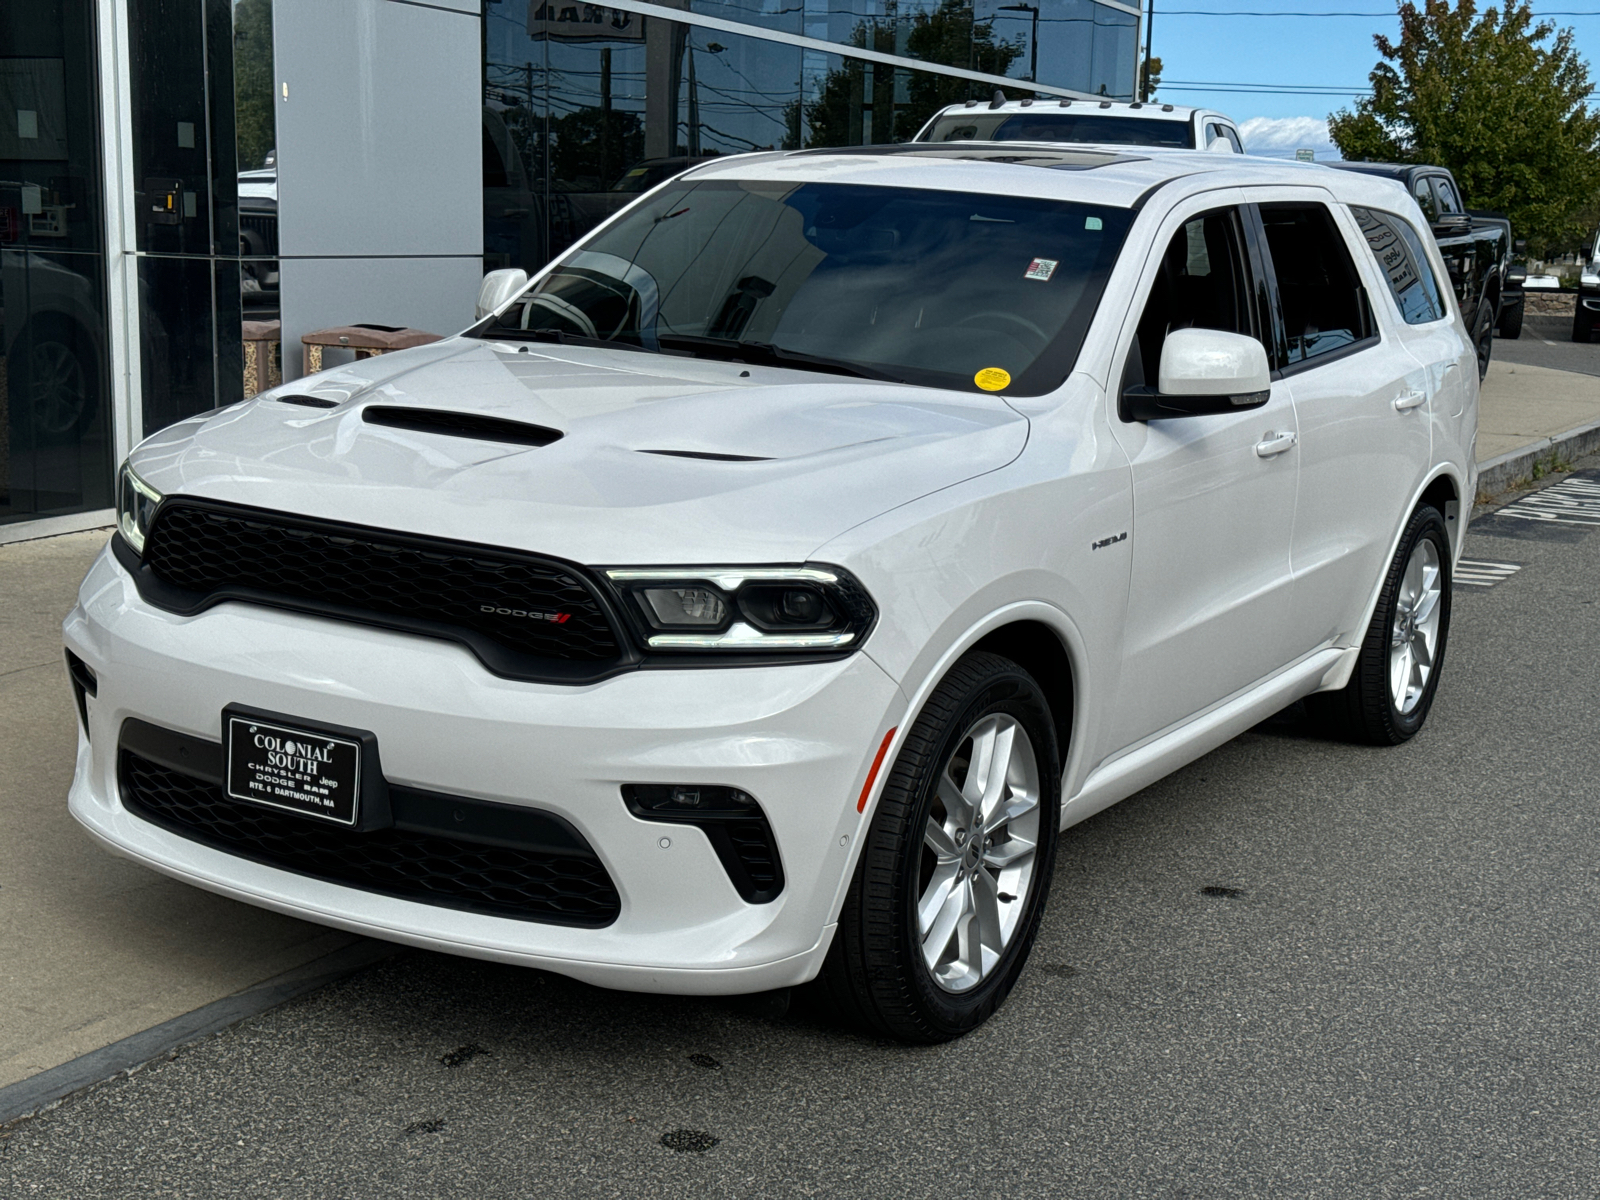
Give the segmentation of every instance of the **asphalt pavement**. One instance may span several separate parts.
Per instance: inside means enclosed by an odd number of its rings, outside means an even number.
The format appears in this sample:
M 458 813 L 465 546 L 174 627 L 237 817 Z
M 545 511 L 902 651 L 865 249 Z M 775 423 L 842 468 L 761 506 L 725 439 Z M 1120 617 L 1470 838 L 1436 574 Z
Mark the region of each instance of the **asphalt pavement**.
M 1521 337 L 1515 340 L 1497 338 L 1494 343 L 1493 359 L 1507 363 L 1534 365 L 1600 377 L 1600 345 L 1575 343 L 1571 340 L 1572 316 L 1542 316 L 1530 314 L 1526 317 Z
M 1395 750 L 1324 741 L 1295 708 L 1064 835 L 1049 909 L 1030 966 L 1008 1004 L 984 1028 L 949 1046 L 912 1049 L 842 1032 L 801 1002 L 781 1017 L 748 1004 L 608 993 L 535 972 L 412 951 L 215 1035 L 0 1133 L 0 1195 L 96 1197 L 930 1196 L 1209 1197 L 1592 1197 L 1600 1179 L 1600 1009 L 1595 916 L 1600 895 L 1600 677 L 1600 531 L 1498 514 L 1474 522 L 1466 552 L 1492 586 L 1458 584 L 1441 690 L 1425 732 Z

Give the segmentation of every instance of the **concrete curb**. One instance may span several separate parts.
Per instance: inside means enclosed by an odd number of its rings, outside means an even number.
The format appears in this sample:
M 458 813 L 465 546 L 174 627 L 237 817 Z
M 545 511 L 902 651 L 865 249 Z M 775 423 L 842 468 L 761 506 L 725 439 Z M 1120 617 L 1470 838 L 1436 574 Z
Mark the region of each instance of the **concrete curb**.
M 1539 475 L 1547 473 L 1558 460 L 1571 460 L 1600 451 L 1600 419 L 1553 436 L 1542 438 L 1497 456 L 1479 465 L 1476 503 L 1486 503 L 1500 494 L 1531 482 Z
M 392 943 L 366 939 L 183 1015 L 0 1089 L 0 1129 L 99 1084 L 133 1071 L 167 1053 L 400 953 L 405 948 Z

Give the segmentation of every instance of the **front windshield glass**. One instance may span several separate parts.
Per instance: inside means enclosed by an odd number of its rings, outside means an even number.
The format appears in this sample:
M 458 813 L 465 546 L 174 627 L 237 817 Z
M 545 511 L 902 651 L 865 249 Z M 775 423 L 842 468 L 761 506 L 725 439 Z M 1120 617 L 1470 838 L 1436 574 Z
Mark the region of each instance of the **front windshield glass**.
M 882 186 L 707 180 L 667 187 L 574 251 L 478 332 L 480 336 L 592 342 L 959 389 L 1037 396 L 1057 387 L 1069 373 L 1133 214 L 1125 209 L 1056 201 Z
M 992 113 L 977 109 L 941 115 L 921 141 L 1029 141 L 1115 144 L 1175 148 L 1195 148 L 1191 124 L 1188 120 L 1138 117 L 1084 112 Z

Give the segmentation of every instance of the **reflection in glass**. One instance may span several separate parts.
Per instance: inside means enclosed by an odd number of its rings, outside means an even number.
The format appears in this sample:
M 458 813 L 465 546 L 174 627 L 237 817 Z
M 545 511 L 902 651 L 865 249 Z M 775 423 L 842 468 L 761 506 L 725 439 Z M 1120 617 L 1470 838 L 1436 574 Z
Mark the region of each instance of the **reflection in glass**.
M 104 311 L 103 213 L 99 182 L 98 103 L 92 6 L 89 0 L 34 0 L 0 8 L 0 339 L 0 523 L 110 506 L 111 432 Z
M 613 345 L 968 390 L 1002 388 L 1019 395 L 1038 395 L 1059 385 L 1068 373 L 1132 215 L 1128 210 L 1045 200 L 873 185 L 711 180 L 670 184 L 564 259 L 502 314 L 483 336 Z

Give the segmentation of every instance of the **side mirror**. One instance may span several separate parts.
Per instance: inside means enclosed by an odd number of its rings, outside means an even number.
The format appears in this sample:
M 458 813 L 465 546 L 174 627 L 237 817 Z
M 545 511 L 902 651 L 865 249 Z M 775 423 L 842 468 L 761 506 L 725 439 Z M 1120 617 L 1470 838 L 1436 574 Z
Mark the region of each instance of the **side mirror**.
M 1464 213 L 1441 214 L 1433 223 L 1433 229 L 1437 235 L 1450 236 L 1470 232 L 1472 225 L 1471 215 Z
M 476 303 L 475 321 L 483 319 L 503 306 L 527 285 L 529 275 L 521 269 L 502 269 L 493 271 L 483 277 Z
M 1513 243 L 1513 248 L 1516 253 L 1520 254 L 1526 252 L 1528 244 L 1526 239 L 1516 239 Z
M 1168 333 L 1161 352 L 1158 391 L 1143 385 L 1127 388 L 1120 399 L 1119 412 L 1124 421 L 1145 421 L 1243 411 L 1264 406 L 1271 397 L 1270 371 L 1264 347 L 1252 337 L 1212 329 L 1188 328 Z

